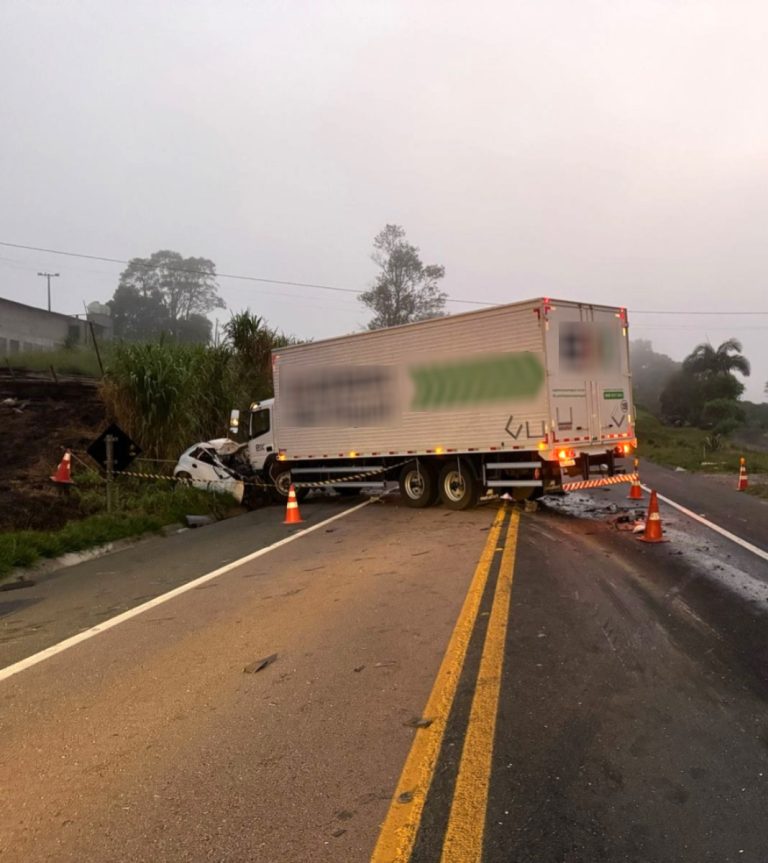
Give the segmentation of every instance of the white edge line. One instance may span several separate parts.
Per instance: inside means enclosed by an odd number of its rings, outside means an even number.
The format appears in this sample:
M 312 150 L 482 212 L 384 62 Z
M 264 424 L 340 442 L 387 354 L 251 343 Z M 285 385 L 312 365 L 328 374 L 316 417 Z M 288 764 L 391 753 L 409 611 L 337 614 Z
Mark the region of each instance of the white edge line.
M 768 562 L 768 552 L 744 540 L 716 524 L 657 492 L 658 499 L 673 507 L 689 517 L 718 533 Z M 649 493 L 653 490 L 645 485 L 640 486 Z
M 372 500 L 367 500 L 353 507 L 306 528 L 217 569 L 203 575 L 105 621 L 81 632 L 0 670 L 0 682 L 101 633 L 191 590 L 226 573 L 313 532 L 368 505 Z

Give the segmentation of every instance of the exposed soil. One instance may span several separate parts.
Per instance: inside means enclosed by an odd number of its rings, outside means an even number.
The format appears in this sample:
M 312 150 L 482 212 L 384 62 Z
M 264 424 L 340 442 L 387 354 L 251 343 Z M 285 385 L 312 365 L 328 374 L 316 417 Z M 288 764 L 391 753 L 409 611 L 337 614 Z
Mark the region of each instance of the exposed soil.
M 105 410 L 98 393 L 97 382 L 86 379 L 60 378 L 57 382 L 34 375 L 22 375 L 17 372 L 14 380 L 4 376 L 0 380 L 0 438 L 3 444 L 0 459 L 0 531 L 19 529 L 52 529 L 81 516 L 76 500 L 62 486 L 57 486 L 50 480 L 66 448 L 71 448 L 87 462 L 84 450 L 105 426 Z M 74 481 L 84 470 L 75 459 L 72 464 Z

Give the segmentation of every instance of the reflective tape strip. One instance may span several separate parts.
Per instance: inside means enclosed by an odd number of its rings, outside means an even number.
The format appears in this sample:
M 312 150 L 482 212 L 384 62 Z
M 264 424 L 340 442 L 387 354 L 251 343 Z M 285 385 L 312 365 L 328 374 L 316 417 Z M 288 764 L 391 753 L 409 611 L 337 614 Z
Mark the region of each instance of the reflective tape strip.
M 569 483 L 563 483 L 562 487 L 564 491 L 571 491 L 594 488 L 623 483 L 634 482 L 638 480 L 638 474 L 628 474 L 602 477 L 598 479 L 590 480 L 586 480 Z
M 142 473 L 125 471 L 113 473 L 113 479 L 125 476 L 144 479 L 162 479 L 191 485 L 195 482 L 204 483 L 208 485 L 228 483 L 232 481 L 240 482 L 246 485 L 254 485 L 264 487 L 271 487 L 271 484 L 267 484 L 256 478 L 233 477 L 217 479 L 189 478 L 163 474 Z

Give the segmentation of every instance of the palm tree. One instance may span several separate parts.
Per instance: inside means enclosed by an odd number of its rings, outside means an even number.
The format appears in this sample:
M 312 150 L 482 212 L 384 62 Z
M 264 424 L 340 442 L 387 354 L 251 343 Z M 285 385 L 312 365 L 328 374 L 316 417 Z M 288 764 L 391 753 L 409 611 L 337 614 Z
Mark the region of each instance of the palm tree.
M 750 373 L 750 363 L 741 353 L 742 347 L 741 341 L 731 337 L 719 345 L 716 349 L 710 343 L 704 343 L 697 345 L 684 361 L 683 366 L 685 371 L 705 377 L 727 374 L 737 371 L 748 377 Z

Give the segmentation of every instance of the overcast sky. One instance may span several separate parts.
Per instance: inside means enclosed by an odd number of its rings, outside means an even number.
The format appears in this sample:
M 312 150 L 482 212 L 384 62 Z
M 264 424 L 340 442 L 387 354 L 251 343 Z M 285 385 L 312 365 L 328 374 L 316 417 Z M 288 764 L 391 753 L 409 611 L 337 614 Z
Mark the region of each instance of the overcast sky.
M 753 366 L 746 397 L 760 401 L 768 374 L 768 109 L 768 3 L 733 0 L 534 0 L 287 2 L 115 2 L 111 0 L 1 0 L 0 16 L 0 241 L 125 259 L 165 248 L 213 259 L 221 272 L 366 289 L 374 275 L 371 240 L 387 222 L 403 225 L 426 263 L 444 264 L 451 312 L 473 308 L 454 300 L 512 301 L 542 295 L 630 306 L 631 337 L 650 338 L 656 348 L 680 360 L 698 341 L 739 337 Z M 350 332 L 369 318 L 354 295 L 221 279 L 221 294 L 232 311 L 249 307 L 286 332 L 309 338 Z M 85 301 L 110 299 L 120 266 L 0 247 L 0 296 L 43 307 L 46 287 L 37 270 L 59 271 L 53 286 L 54 310 L 77 313 Z M 720 312 L 716 315 L 640 315 L 643 310 Z

